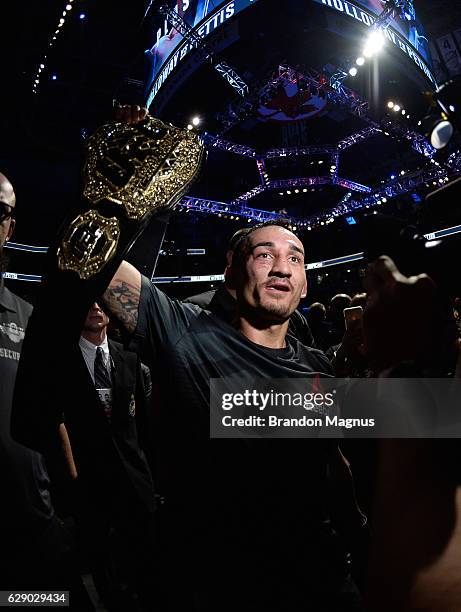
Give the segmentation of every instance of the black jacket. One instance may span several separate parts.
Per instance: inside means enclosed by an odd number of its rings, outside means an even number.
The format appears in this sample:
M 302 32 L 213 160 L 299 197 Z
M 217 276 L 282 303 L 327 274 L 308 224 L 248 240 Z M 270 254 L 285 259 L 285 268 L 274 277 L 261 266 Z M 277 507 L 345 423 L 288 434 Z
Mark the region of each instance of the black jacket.
M 81 486 L 85 487 L 90 495 L 107 503 L 120 503 L 124 498 L 135 499 L 149 511 L 154 509 L 154 491 L 151 474 L 144 449 L 148 450 L 148 405 L 140 363 L 136 354 L 123 349 L 122 345 L 109 340 L 109 349 L 113 364 L 113 402 L 111 423 L 106 417 L 83 356 L 78 345 L 61 355 L 58 372 L 53 372 L 55 383 L 52 397 L 44 398 L 38 392 L 36 406 L 28 406 L 20 400 L 20 389 L 16 389 L 15 405 L 12 424 L 13 435 L 25 444 L 42 452 L 48 457 L 56 458 L 57 431 L 60 423 L 64 422 L 69 436 Z

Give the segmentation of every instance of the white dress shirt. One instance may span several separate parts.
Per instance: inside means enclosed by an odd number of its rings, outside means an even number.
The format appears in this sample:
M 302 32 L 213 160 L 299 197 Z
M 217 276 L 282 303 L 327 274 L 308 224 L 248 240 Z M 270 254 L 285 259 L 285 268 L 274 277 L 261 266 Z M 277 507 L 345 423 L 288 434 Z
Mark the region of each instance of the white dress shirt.
M 96 355 L 96 349 L 100 346 L 103 350 L 104 363 L 109 373 L 112 371 L 110 366 L 111 362 L 108 343 L 107 336 L 104 340 L 100 345 L 95 345 L 86 339 L 81 336 L 79 340 L 79 345 L 81 350 L 90 374 L 94 385 L 95 381 L 94 374 L 94 367 Z

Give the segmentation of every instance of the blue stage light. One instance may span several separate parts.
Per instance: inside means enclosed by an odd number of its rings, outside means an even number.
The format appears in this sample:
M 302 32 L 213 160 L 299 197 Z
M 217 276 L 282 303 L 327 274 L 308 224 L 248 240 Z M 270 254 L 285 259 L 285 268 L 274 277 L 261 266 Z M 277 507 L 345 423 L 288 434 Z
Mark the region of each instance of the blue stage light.
M 354 217 L 352 216 L 347 216 L 349 217 L 345 217 L 346 222 L 350 225 L 353 225 L 357 223 Z
M 393 174 L 390 176 L 391 180 L 393 180 L 397 177 L 395 176 L 397 175 Z
M 51 76 L 51 80 L 55 80 L 53 81 L 57 80 L 57 76 L 58 75 L 54 74 Z
M 86 18 L 86 14 L 84 13 L 80 13 L 79 18 L 80 20 L 84 20 Z

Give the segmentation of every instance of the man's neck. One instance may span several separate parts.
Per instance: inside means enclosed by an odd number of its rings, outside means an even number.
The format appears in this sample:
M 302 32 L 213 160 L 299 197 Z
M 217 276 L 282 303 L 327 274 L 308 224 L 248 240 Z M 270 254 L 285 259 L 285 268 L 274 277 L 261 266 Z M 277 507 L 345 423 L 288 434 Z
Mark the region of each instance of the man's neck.
M 286 338 L 289 322 L 288 320 L 283 323 L 269 324 L 264 327 L 256 327 L 249 321 L 242 316 L 238 318 L 238 329 L 251 341 L 262 346 L 273 349 L 281 349 L 286 348 Z
M 107 329 L 103 328 L 95 332 L 90 330 L 83 330 L 81 334 L 82 337 L 94 345 L 99 347 L 103 343 L 106 338 L 106 330 Z

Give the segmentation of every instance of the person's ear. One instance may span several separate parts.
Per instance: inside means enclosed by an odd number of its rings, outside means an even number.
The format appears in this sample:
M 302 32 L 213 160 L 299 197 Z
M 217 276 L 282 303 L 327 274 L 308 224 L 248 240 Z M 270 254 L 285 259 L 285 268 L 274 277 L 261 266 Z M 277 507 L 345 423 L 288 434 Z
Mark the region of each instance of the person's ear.
M 307 295 L 307 289 L 308 287 L 307 282 L 307 278 L 305 278 L 305 279 L 301 294 L 301 299 L 304 299 Z
M 4 241 L 8 241 L 11 237 L 13 233 L 15 228 L 16 220 L 13 218 L 10 219 L 10 224 L 7 235 L 6 236 L 6 240 Z
M 229 262 L 229 258 L 228 260 L 228 264 L 225 269 L 224 272 L 224 279 L 226 287 L 230 289 L 235 289 L 235 276 L 231 265 Z M 231 253 L 230 251 L 228 254 Z

